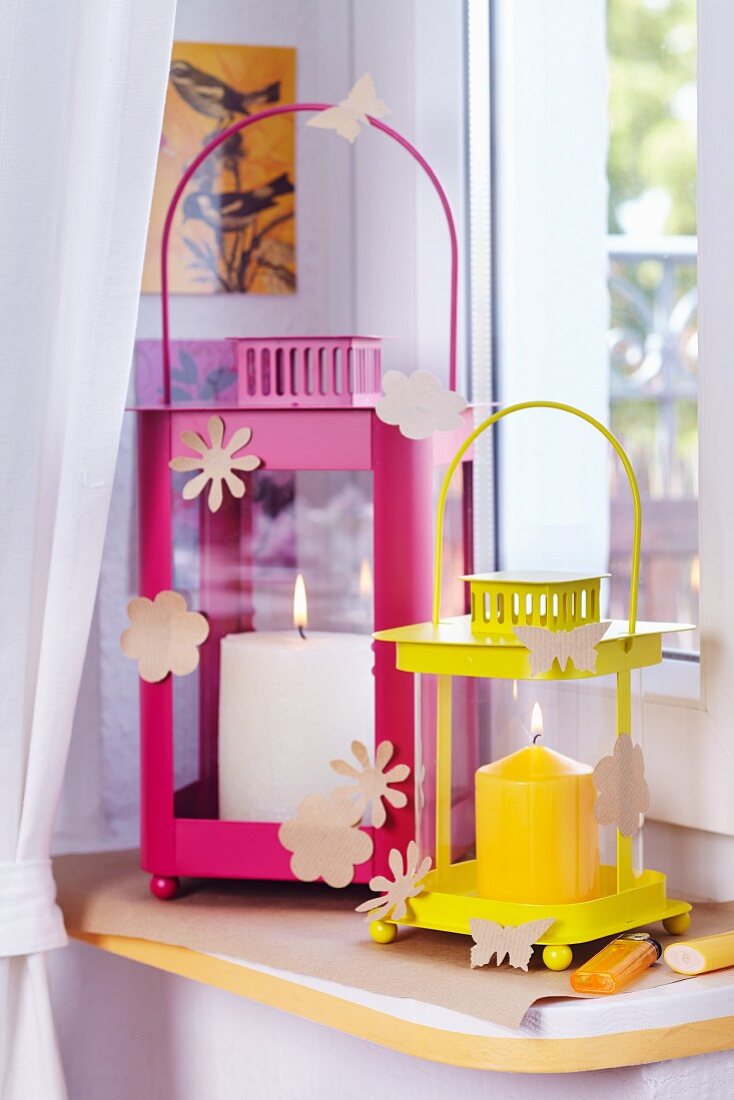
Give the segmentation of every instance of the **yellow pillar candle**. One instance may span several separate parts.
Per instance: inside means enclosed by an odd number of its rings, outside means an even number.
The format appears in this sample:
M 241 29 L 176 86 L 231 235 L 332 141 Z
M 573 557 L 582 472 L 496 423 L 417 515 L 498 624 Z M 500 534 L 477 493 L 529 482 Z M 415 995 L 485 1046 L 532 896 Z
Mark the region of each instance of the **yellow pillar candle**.
M 676 972 L 685 975 L 697 975 L 711 971 L 734 966 L 734 932 L 727 932 L 671 944 L 665 949 L 664 958 L 667 965 Z
M 499 901 L 564 904 L 588 900 L 600 896 L 600 878 L 598 828 L 593 812 L 596 795 L 591 768 L 540 745 L 532 744 L 507 757 L 478 769 L 476 773 L 476 832 L 478 893 L 481 897 Z

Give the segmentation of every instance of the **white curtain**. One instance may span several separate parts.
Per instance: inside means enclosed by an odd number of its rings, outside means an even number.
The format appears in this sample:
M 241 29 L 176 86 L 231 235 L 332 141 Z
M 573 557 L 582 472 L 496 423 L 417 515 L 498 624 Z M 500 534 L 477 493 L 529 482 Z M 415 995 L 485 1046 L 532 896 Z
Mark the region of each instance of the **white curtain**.
M 65 1095 L 49 1004 L 45 952 L 66 943 L 48 856 L 93 605 L 132 351 L 144 245 L 168 69 L 175 0 L 0 0 L 0 477 L 2 516 L 0 527 L 0 1096 L 5 1100 L 47 1100 Z

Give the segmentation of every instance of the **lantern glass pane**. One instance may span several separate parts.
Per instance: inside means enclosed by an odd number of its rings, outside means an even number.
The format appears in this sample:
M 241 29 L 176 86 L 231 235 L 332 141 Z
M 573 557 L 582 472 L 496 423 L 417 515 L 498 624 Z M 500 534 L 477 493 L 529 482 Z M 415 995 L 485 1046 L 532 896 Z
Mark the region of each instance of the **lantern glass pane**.
M 450 803 L 451 859 L 453 863 L 476 858 L 475 799 L 475 774 L 478 767 L 506 758 L 532 744 L 539 705 L 542 716 L 543 732 L 537 743 L 592 769 L 605 757 L 614 753 L 617 730 L 618 691 L 615 675 L 584 680 L 564 681 L 518 681 L 465 677 L 451 677 L 450 753 L 451 775 L 444 788 Z M 440 752 L 436 736 L 446 712 L 439 706 L 439 676 L 416 675 L 417 784 L 418 836 L 421 850 L 436 862 L 438 856 L 436 838 L 441 832 L 437 802 L 437 782 Z M 641 672 L 632 671 L 629 731 L 635 744 L 642 744 L 642 717 Z M 600 863 L 613 867 L 617 864 L 617 831 L 613 825 L 598 827 Z M 641 828 L 631 842 L 633 874 L 643 869 Z
M 373 586 L 373 491 L 371 471 L 289 471 L 264 468 L 244 475 L 246 493 L 238 501 L 225 490 L 221 507 L 213 514 L 207 506 L 207 492 L 189 502 L 180 495 L 187 476 L 173 475 L 173 587 L 184 595 L 189 606 L 207 615 L 211 634 L 200 648 L 200 666 L 194 674 L 174 678 L 174 763 L 177 815 L 247 821 L 281 821 L 294 814 L 306 794 L 328 793 L 340 782 L 328 765 L 332 758 L 351 760 L 351 740 L 363 740 L 372 754 L 374 735 L 374 687 L 372 674 Z M 299 573 L 305 581 L 307 616 L 303 639 L 294 625 L 294 589 Z M 247 634 L 246 644 L 236 645 L 222 661 L 224 637 Z
M 472 496 L 473 479 L 472 462 L 465 462 L 455 473 L 449 488 L 444 515 L 444 532 L 442 562 L 442 614 L 449 616 L 460 615 L 468 612 L 468 587 L 461 577 L 473 571 Z M 434 508 L 445 473 L 447 467 L 436 467 L 434 471 Z

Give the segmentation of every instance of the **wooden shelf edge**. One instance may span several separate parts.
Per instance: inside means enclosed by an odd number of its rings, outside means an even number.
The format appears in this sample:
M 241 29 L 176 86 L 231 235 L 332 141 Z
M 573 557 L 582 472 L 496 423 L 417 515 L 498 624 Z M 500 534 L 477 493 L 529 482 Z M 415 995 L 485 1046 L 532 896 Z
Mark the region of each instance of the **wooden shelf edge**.
M 91 934 L 69 930 L 70 937 L 107 952 L 235 994 L 410 1056 L 459 1067 L 514 1073 L 568 1073 L 631 1066 L 725 1050 L 734 1047 L 734 1016 L 645 1030 L 579 1038 L 557 1039 L 527 1038 L 509 1039 L 452 1032 L 406 1021 L 368 1007 L 290 981 L 182 947 L 114 935 Z

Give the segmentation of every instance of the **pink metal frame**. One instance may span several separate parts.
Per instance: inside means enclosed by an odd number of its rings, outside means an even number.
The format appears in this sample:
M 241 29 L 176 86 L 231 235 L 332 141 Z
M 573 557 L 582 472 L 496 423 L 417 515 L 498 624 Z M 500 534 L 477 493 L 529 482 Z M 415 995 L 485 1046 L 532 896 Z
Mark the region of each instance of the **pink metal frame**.
M 168 246 L 176 209 L 187 184 L 198 168 L 216 148 L 237 132 L 265 119 L 285 114 L 304 112 L 318 113 L 334 105 L 322 103 L 299 103 L 275 106 L 239 120 L 216 136 L 193 160 L 177 185 L 167 211 L 161 242 L 161 296 L 164 369 L 164 402 L 170 402 L 170 342 L 168 276 Z M 452 210 L 445 192 L 433 168 L 417 149 L 402 134 L 372 116 L 367 116 L 370 125 L 392 138 L 412 156 L 422 169 L 434 187 L 444 212 L 450 239 L 451 256 L 450 289 L 449 388 L 456 389 L 457 375 L 458 263 L 458 242 Z
M 200 606 L 210 620 L 210 637 L 201 648 L 200 685 L 200 776 L 196 783 L 176 792 L 174 782 L 173 682 L 170 676 L 158 684 L 141 683 L 141 865 L 152 874 L 151 889 L 161 898 L 174 896 L 178 876 L 291 879 L 290 854 L 278 843 L 278 824 L 224 821 L 217 820 L 217 698 L 220 640 L 224 633 L 252 628 L 250 593 L 232 592 L 230 579 L 248 539 L 246 503 L 228 501 L 214 517 L 201 506 L 200 557 Z M 291 470 L 342 469 L 373 471 L 374 532 L 374 623 L 376 631 L 428 618 L 431 608 L 433 468 L 444 456 L 446 442 L 453 453 L 460 439 L 443 437 L 437 449 L 431 441 L 410 441 L 378 419 L 371 407 L 270 408 L 239 405 L 217 406 L 228 438 L 241 425 L 253 429 L 253 446 L 266 468 Z M 140 593 L 151 598 L 172 586 L 173 533 L 169 460 L 182 449 L 179 439 L 182 428 L 204 431 L 212 407 L 170 405 L 170 345 L 168 295 L 168 247 L 174 211 L 189 179 L 207 156 L 233 133 L 266 118 L 291 112 L 322 111 L 329 104 L 292 104 L 269 109 L 239 121 L 217 136 L 192 162 L 175 191 L 165 219 L 161 259 L 164 372 L 164 405 L 139 410 L 140 522 Z M 376 743 L 389 738 L 395 746 L 395 760 L 414 765 L 413 678 L 396 670 L 391 645 L 375 646 Z M 412 782 L 408 782 L 409 805 L 401 812 L 390 811 L 385 827 L 373 831 L 375 850 L 372 859 L 355 870 L 355 881 L 364 882 L 385 871 L 390 848 L 404 849 L 414 834 Z M 456 386 L 457 240 L 450 206 L 436 175 L 419 152 L 400 134 L 372 117 L 368 121 L 403 146 L 423 168 L 436 189 L 446 216 L 451 245 L 450 382 Z M 472 550 L 470 537 L 464 547 L 468 557 Z

